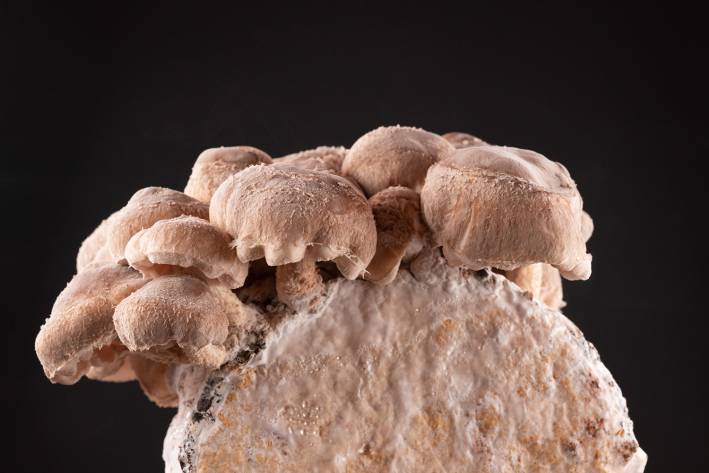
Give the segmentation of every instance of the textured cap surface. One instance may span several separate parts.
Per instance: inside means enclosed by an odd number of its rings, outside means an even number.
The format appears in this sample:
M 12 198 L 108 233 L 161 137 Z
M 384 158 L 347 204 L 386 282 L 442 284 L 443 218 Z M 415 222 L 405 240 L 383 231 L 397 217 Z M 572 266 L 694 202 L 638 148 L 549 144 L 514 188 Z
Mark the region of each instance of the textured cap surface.
M 114 262 L 125 262 L 124 250 L 128 242 L 133 235 L 143 229 L 151 227 L 155 222 L 185 215 L 191 215 L 208 220 L 209 206 L 177 191 L 159 187 L 149 187 L 136 192 L 122 209 L 112 218 L 108 228 L 107 243 L 109 251 Z
M 253 166 L 225 181 L 215 193 L 210 206 L 210 221 L 233 237 L 239 259 L 245 262 L 265 258 L 268 265 L 275 266 L 301 261 L 307 252 L 316 261 L 333 260 L 345 277 L 352 279 L 362 273 L 374 255 L 376 242 L 376 230 L 370 206 L 365 198 L 347 179 L 333 174 L 284 166 Z
M 381 127 L 364 135 L 353 144 L 342 164 L 343 175 L 353 177 L 369 196 L 392 186 L 405 186 L 419 191 L 422 185 L 428 168 L 436 162 L 448 156 L 454 149 L 450 143 L 438 135 L 418 128 L 393 126 L 389 127 Z
M 35 348 L 46 375 L 52 382 L 64 384 L 73 384 L 93 366 L 97 377 L 107 376 L 120 368 L 124 348 L 118 342 L 112 319 L 116 305 L 127 296 L 144 285 L 145 281 L 139 273 L 131 268 L 110 263 L 97 263 L 88 267 L 74 277 L 60 294 L 55 302 L 50 316 L 42 327 L 35 341 Z
M 135 234 L 129 241 L 124 254 L 129 264 L 148 276 L 152 277 L 173 272 L 175 267 L 194 270 L 202 277 L 217 280 L 231 288 L 242 287 L 248 271 L 248 264 L 238 260 L 236 253 L 230 246 L 231 238 L 226 233 L 202 219 L 190 216 L 183 216 L 171 219 L 158 221 L 151 227 Z
M 302 151 L 297 153 L 290 154 L 274 160 L 274 164 L 280 165 L 284 164 L 304 169 L 319 171 L 328 171 L 340 174 L 343 161 L 347 151 L 344 147 L 321 146 L 314 149 Z
M 566 279 L 588 279 L 591 271 L 591 256 L 586 253 L 581 198 L 565 167 L 531 151 L 497 146 L 476 146 L 457 150 L 452 156 L 430 168 L 421 195 L 422 208 L 427 223 L 451 264 L 468 266 L 473 269 L 492 267 L 508 270 L 531 263 L 545 262 L 557 267 Z
M 181 275 L 177 276 L 163 276 L 153 280 L 124 300 L 117 306 L 113 319 L 117 333 L 122 343 L 132 351 L 142 353 L 164 363 L 184 363 L 201 365 L 216 368 L 224 362 L 228 353 L 227 345 L 230 325 L 238 325 L 246 319 L 241 303 L 233 293 L 222 285 L 208 284 L 192 276 Z
M 251 165 L 262 164 L 269 164 L 273 161 L 270 156 L 260 149 L 248 146 L 235 146 L 233 147 L 223 147 L 207 149 L 200 154 L 195 163 L 190 177 L 184 191 L 186 195 L 208 204 L 213 194 L 222 182 L 227 178 Z

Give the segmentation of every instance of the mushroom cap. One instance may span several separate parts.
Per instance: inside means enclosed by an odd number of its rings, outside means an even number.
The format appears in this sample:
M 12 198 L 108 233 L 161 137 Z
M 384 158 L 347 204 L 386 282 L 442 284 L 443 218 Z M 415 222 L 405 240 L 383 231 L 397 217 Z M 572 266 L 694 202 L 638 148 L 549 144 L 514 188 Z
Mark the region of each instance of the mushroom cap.
M 46 375 L 54 383 L 73 384 L 93 366 L 97 377 L 105 376 L 120 369 L 122 347 L 115 347 L 117 340 L 112 318 L 115 308 L 120 301 L 144 285 L 145 281 L 139 273 L 131 268 L 110 263 L 99 263 L 90 266 L 75 276 L 57 298 L 52 309 L 50 316 L 40 330 L 35 342 L 35 348 Z
M 454 265 L 464 265 L 474 269 L 492 267 L 508 270 L 531 263 L 546 262 L 559 269 L 562 275 L 568 279 L 588 279 L 591 271 L 591 256 L 586 253 L 582 215 L 582 200 L 566 168 L 533 151 L 497 146 L 476 146 L 458 150 L 447 159 L 431 167 L 420 196 L 425 219 L 449 262 Z
M 175 267 L 193 269 L 204 278 L 217 280 L 233 289 L 243 286 L 248 272 L 248 264 L 238 260 L 236 253 L 230 246 L 231 238 L 224 232 L 203 219 L 191 216 L 182 216 L 171 219 L 158 221 L 154 225 L 135 234 L 126 245 L 125 256 L 129 264 L 147 276 L 154 277 L 169 272 Z
M 354 143 L 343 161 L 342 170 L 344 175 L 354 178 L 369 197 L 390 186 L 405 186 L 419 191 L 424 181 L 428 168 L 438 161 L 447 157 L 454 149 L 450 143 L 438 135 L 418 128 L 395 126 L 381 127 L 362 136 Z
M 373 257 L 376 245 L 376 229 L 371 209 L 365 197 L 346 179 L 335 174 L 283 166 L 262 166 L 251 167 L 233 176 L 222 184 L 213 197 L 210 207 L 210 221 L 233 237 L 239 260 L 246 262 L 265 257 L 268 266 L 276 266 L 301 261 L 306 254 L 315 261 L 333 260 L 345 278 L 353 279 L 363 272 Z
M 473 146 L 488 145 L 485 141 L 473 135 L 467 133 L 461 132 L 449 132 L 441 136 L 450 143 L 457 149 L 469 147 Z
M 87 237 L 83 241 L 78 252 L 76 264 L 77 272 L 80 272 L 92 263 L 113 261 L 107 247 L 107 239 L 108 231 L 112 221 L 118 213 L 114 212 L 112 215 L 102 221 L 96 229 Z
M 287 155 L 274 160 L 274 164 L 279 165 L 283 164 L 303 169 L 318 171 L 329 171 L 338 174 L 341 172 L 342 164 L 346 154 L 347 149 L 343 147 L 321 146 L 316 148 Z
M 147 187 L 136 192 L 127 203 L 110 221 L 108 229 L 107 242 L 108 249 L 113 261 L 119 263 L 125 263 L 124 250 L 131 237 L 143 229 L 148 228 L 158 221 L 186 215 L 191 215 L 207 220 L 209 213 L 208 205 L 188 196 L 181 192 L 161 187 Z
M 377 247 L 375 255 L 368 267 L 364 279 L 384 284 L 391 282 L 396 276 L 401 262 L 410 247 L 416 240 L 420 241 L 428 230 L 422 220 L 420 209 L 420 199 L 418 193 L 407 187 L 397 186 L 388 188 L 377 193 L 369 199 L 377 227 Z
M 122 301 L 116 308 L 113 319 L 118 337 L 131 351 L 153 357 L 157 361 L 196 364 L 216 368 L 224 362 L 228 354 L 226 344 L 229 333 L 229 326 L 242 324 L 246 316 L 238 299 L 228 288 L 219 284 L 210 284 L 189 275 L 170 275 L 154 279 Z
M 193 167 L 191 175 L 185 188 L 185 194 L 207 204 L 210 202 L 212 196 L 221 183 L 230 176 L 252 165 L 261 164 L 271 164 L 272 160 L 270 156 L 260 149 L 248 146 L 236 146 L 232 147 L 223 147 L 207 149 L 200 154 Z

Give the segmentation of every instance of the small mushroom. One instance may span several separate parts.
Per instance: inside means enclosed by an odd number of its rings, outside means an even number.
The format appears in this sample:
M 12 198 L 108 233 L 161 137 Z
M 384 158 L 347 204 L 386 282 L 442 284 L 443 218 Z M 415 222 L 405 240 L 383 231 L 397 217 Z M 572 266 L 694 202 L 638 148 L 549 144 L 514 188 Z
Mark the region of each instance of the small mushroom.
M 248 264 L 238 260 L 236 253 L 230 246 L 231 238 L 226 233 L 202 219 L 190 216 L 182 216 L 171 219 L 158 221 L 154 225 L 135 234 L 126 245 L 125 256 L 129 264 L 149 277 L 156 277 L 163 274 L 173 274 L 177 272 L 191 272 L 204 278 L 216 280 L 234 289 L 242 286 L 248 273 Z
M 545 262 L 557 268 L 565 278 L 573 280 L 589 278 L 591 271 L 591 255 L 586 254 L 581 198 L 573 181 L 564 167 L 532 151 L 498 146 L 476 146 L 458 150 L 447 159 L 430 167 L 421 195 L 421 202 L 425 219 L 450 264 L 478 269 L 489 267 L 510 270 L 530 263 Z
M 159 187 L 149 187 L 136 192 L 122 209 L 116 215 L 111 217 L 107 232 L 107 244 L 109 252 L 113 261 L 122 264 L 126 262 L 124 252 L 127 244 L 131 237 L 143 229 L 148 228 L 158 221 L 186 215 L 207 219 L 209 214 L 208 205 L 201 202 L 178 191 Z
M 425 234 L 427 230 L 420 213 L 420 201 L 418 193 L 406 187 L 397 186 L 388 188 L 375 194 L 369 200 L 377 227 L 377 244 L 375 256 L 367 268 L 364 278 L 368 280 L 382 284 L 389 284 L 396 276 L 402 259 L 414 256 L 423 247 Z
M 40 330 L 35 342 L 35 348 L 46 375 L 54 383 L 73 384 L 92 368 L 96 378 L 106 377 L 120 369 L 125 349 L 118 341 L 112 318 L 115 308 L 119 302 L 147 283 L 139 273 L 131 268 L 110 263 L 98 263 L 85 268 L 83 272 L 77 274 L 60 294 L 54 304 L 50 316 Z
M 230 334 L 239 334 L 241 329 L 253 322 L 252 315 L 229 289 L 220 284 L 210 284 L 189 275 L 170 275 L 154 279 L 122 301 L 116 308 L 113 319 L 118 336 L 124 345 L 133 352 L 137 352 L 157 361 L 165 363 L 184 363 L 216 368 L 226 361 L 231 343 Z
M 441 136 L 450 143 L 457 149 L 474 146 L 489 145 L 485 141 L 473 135 L 467 133 L 461 132 L 450 132 Z
M 309 304 L 320 287 L 320 278 L 315 262 L 333 260 L 345 278 L 353 279 L 362 274 L 374 255 L 376 244 L 376 229 L 371 209 L 366 199 L 355 186 L 346 179 L 331 173 L 307 170 L 285 166 L 253 166 L 233 176 L 221 185 L 213 197 L 210 207 L 210 221 L 233 237 L 239 260 L 246 262 L 264 258 L 269 266 L 278 266 L 276 278 L 279 298 L 292 305 L 298 300 L 307 300 Z M 293 263 L 297 266 L 284 266 Z
M 107 245 L 107 235 L 112 221 L 118 213 L 114 212 L 112 215 L 102 221 L 100 225 L 83 241 L 78 252 L 76 264 L 77 272 L 81 272 L 92 263 L 104 262 L 108 262 L 112 261 Z
M 316 148 L 287 155 L 274 160 L 274 164 L 279 165 L 286 165 L 308 170 L 319 171 L 328 171 L 340 174 L 342 166 L 347 150 L 343 147 L 320 146 Z
M 236 146 L 232 147 L 223 147 L 207 149 L 200 154 L 193 167 L 192 172 L 184 191 L 186 195 L 190 196 L 204 203 L 208 204 L 219 185 L 230 176 L 252 165 L 273 163 L 271 157 L 260 149 L 248 146 Z
M 564 306 L 562 284 L 560 275 L 558 270 L 549 264 L 543 263 L 536 263 L 522 266 L 515 269 L 503 272 L 508 279 L 516 284 L 522 289 L 530 293 L 534 299 L 542 302 L 552 309 L 557 310 Z
M 438 135 L 418 128 L 393 126 L 389 127 L 381 127 L 362 136 L 354 143 L 344 159 L 342 166 L 343 175 L 352 177 L 363 189 L 368 197 L 391 186 L 406 186 L 416 191 L 420 190 L 429 167 L 438 161 L 447 157 L 454 149 L 450 143 Z

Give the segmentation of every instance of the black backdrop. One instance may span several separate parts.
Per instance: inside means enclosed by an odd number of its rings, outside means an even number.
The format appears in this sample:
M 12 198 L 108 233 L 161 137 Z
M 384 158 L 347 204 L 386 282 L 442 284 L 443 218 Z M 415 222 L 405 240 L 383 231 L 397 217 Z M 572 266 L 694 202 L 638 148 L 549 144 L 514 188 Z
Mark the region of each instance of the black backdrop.
M 589 282 L 566 283 L 567 315 L 586 333 L 624 391 L 640 444 L 651 456 L 647 472 L 707 471 L 704 307 L 700 304 L 705 235 L 704 182 L 698 163 L 708 152 L 705 81 L 698 68 L 707 58 L 695 12 L 678 8 L 674 13 L 646 8 L 521 9 L 500 2 L 495 12 L 479 6 L 468 12 L 440 5 L 427 9 L 352 6 L 350 13 L 320 11 L 316 14 L 264 4 L 262 11 L 240 7 L 181 10 L 171 4 L 93 8 L 43 7 L 24 2 L 2 6 L 1 178 L 3 221 L 3 308 L 6 376 L 2 378 L 3 410 L 12 420 L 1 465 L 13 471 L 161 471 L 162 439 L 174 411 L 153 407 L 134 383 L 115 385 L 84 380 L 74 387 L 54 386 L 45 379 L 33 350 L 34 337 L 56 296 L 73 274 L 75 253 L 83 237 L 142 186 L 156 185 L 182 189 L 196 155 L 206 147 L 249 143 L 275 156 L 324 144 L 349 145 L 360 135 L 381 124 L 411 124 L 435 131 L 466 130 L 492 142 L 531 148 L 565 164 L 576 180 L 597 227 L 590 244 L 595 270 Z

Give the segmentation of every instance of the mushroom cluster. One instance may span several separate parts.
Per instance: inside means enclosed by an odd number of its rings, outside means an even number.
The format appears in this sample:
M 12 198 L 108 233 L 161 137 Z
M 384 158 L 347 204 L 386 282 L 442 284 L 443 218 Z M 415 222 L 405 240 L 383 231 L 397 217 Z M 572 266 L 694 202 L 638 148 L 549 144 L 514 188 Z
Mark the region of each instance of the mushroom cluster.
M 58 297 L 36 340 L 36 351 L 48 378 L 54 383 L 73 384 L 83 376 L 104 381 L 137 380 L 150 399 L 163 406 L 176 406 L 175 367 L 190 364 L 209 370 L 219 369 L 273 328 L 276 320 L 316 310 L 325 298 L 328 281 L 337 278 L 366 280 L 366 284 L 387 285 L 425 249 L 441 251 L 449 265 L 470 271 L 488 268 L 507 277 L 540 304 L 556 309 L 563 305 L 561 277 L 571 280 L 588 279 L 592 262 L 585 245 L 594 227 L 566 167 L 530 150 L 491 145 L 467 133 L 435 134 L 415 127 L 383 126 L 364 135 L 350 147 L 321 147 L 274 159 L 259 149 L 246 146 L 212 148 L 199 155 L 183 192 L 159 187 L 143 188 L 85 239 L 77 256 L 77 273 Z

